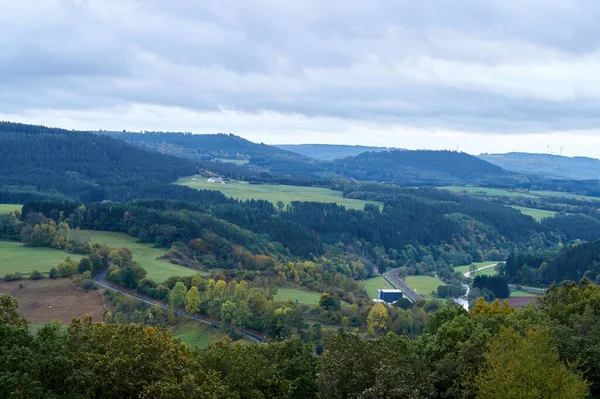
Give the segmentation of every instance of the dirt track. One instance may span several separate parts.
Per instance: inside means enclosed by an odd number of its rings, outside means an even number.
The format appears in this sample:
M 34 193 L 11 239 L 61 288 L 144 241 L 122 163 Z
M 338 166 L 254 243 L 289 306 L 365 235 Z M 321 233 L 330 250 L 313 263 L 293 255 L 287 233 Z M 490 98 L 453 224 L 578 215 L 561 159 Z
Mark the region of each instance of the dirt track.
M 105 310 L 100 292 L 92 290 L 87 292 L 74 288 L 69 279 L 45 279 L 36 281 L 26 280 L 11 282 L 0 282 L 0 293 L 7 292 L 19 300 L 19 309 L 30 322 L 48 322 L 56 319 L 68 323 L 73 318 L 81 318 L 87 315 L 91 315 L 94 321 L 102 321 Z M 18 288 L 20 282 L 25 288 Z

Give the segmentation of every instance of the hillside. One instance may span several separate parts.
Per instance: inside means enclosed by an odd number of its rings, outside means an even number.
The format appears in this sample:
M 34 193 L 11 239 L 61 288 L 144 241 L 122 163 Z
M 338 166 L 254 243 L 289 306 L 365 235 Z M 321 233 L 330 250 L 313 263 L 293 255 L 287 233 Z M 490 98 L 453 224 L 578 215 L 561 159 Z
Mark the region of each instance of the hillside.
M 505 170 L 500 167 L 465 153 L 450 151 L 431 151 L 427 150 L 407 151 L 394 150 L 383 152 L 368 152 L 355 156 L 332 162 L 331 170 L 342 175 L 360 180 L 371 180 L 401 184 L 427 185 L 462 184 L 492 184 L 499 185 L 526 182 L 527 178 Z
M 600 160 L 592 158 L 582 157 L 570 157 L 547 154 L 542 154 L 520 153 L 515 152 L 504 154 L 480 154 L 479 158 L 508 170 L 520 173 L 542 176 L 543 177 L 567 179 L 577 179 L 581 180 L 592 179 L 598 179 L 600 175 Z
M 384 147 L 353 145 L 342 145 L 320 144 L 300 144 L 296 145 L 275 145 L 275 147 L 319 160 L 330 161 L 358 155 L 364 152 L 378 152 L 391 150 L 390 148 Z
M 140 193 L 152 186 L 158 186 L 175 181 L 179 177 L 196 173 L 198 169 L 194 162 L 176 157 L 155 153 L 150 153 L 115 138 L 83 132 L 6 122 L 0 122 L 0 188 L 0 201 L 5 202 L 21 202 L 25 200 L 51 197 L 70 198 L 85 201 L 120 200 L 134 192 Z
M 226 163 L 247 164 L 253 167 L 276 174 L 287 174 L 308 175 L 321 171 L 322 167 L 304 156 L 272 146 L 260 143 L 255 143 L 232 134 L 200 134 L 165 132 L 155 132 L 137 133 L 125 132 L 121 133 L 111 132 L 98 132 L 103 134 L 118 138 L 148 150 L 195 160 L 222 162 Z

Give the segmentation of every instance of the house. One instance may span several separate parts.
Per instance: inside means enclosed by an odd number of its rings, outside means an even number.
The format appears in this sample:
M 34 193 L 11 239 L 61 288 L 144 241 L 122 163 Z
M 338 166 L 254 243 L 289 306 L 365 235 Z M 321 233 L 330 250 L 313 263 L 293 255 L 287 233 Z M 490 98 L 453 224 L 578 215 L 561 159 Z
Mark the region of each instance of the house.
M 385 302 L 389 304 L 392 304 L 396 302 L 404 297 L 404 295 L 402 291 L 397 289 L 378 289 L 377 294 L 377 301 L 380 301 Z
M 207 179 L 208 184 L 209 183 L 215 183 L 226 184 L 227 182 L 221 177 L 211 177 Z

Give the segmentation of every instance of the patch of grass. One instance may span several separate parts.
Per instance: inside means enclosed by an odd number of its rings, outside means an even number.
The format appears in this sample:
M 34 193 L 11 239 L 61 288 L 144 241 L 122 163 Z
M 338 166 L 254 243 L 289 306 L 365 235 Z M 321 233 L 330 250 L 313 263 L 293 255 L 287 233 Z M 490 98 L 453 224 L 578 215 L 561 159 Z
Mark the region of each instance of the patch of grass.
M 21 243 L 5 241 L 0 241 L 0 278 L 9 273 L 21 272 L 24 276 L 28 276 L 34 270 L 47 274 L 53 267 L 56 267 L 69 256 L 72 260 L 79 261 L 82 256 L 67 253 L 56 249 L 31 247 L 24 247 Z
M 579 195 L 569 193 L 552 191 L 531 191 L 531 193 L 538 196 L 547 197 L 558 197 L 574 199 L 585 201 L 600 201 L 600 197 L 595 197 Z
M 15 210 L 20 210 L 22 209 L 22 205 L 16 204 L 0 204 L 0 214 L 6 214 L 11 213 Z
M 538 293 L 536 296 L 536 294 L 530 291 L 520 290 L 515 289 L 511 289 L 510 295 L 511 299 L 513 297 L 535 297 L 539 295 Z
M 485 267 L 494 264 L 499 263 L 496 261 L 486 261 L 482 262 L 473 262 L 473 264 L 479 268 Z M 459 272 L 463 274 L 469 271 L 470 265 L 462 265 L 464 266 L 459 266 L 454 268 L 455 272 Z M 483 271 L 481 272 L 484 272 L 490 270 L 494 270 L 494 268 L 490 268 Z
M 499 197 L 517 197 L 536 198 L 536 196 L 526 192 L 520 191 L 513 191 L 502 189 L 493 188 L 475 187 L 449 186 L 441 187 L 441 189 L 445 189 L 457 193 L 463 193 L 486 196 Z
M 244 165 L 248 164 L 249 161 L 247 160 L 238 159 L 222 158 L 215 158 L 210 161 L 217 161 L 225 163 L 232 163 L 238 165 Z
M 511 206 L 514 208 L 521 211 L 524 215 L 532 216 L 535 220 L 540 221 L 544 219 L 545 218 L 553 217 L 558 213 L 556 212 L 550 211 L 531 208 L 516 206 Z
M 333 190 L 326 188 L 284 185 L 264 184 L 251 184 L 239 181 L 227 184 L 209 183 L 205 177 L 197 175 L 180 179 L 175 183 L 183 185 L 196 189 L 205 189 L 221 191 L 225 195 L 241 200 L 258 199 L 266 200 L 275 204 L 279 201 L 286 203 L 293 201 L 306 201 L 330 203 L 335 203 L 351 209 L 355 209 L 362 210 L 367 202 L 382 207 L 381 203 L 373 201 L 367 201 L 355 199 L 344 198 L 342 192 Z
M 300 304 L 312 306 L 318 305 L 320 300 L 321 294 L 317 292 L 294 288 L 282 287 L 277 289 L 277 293 L 274 298 L 275 301 L 284 302 L 290 299 L 295 302 L 297 301 Z
M 428 276 L 409 276 L 404 279 L 407 285 L 417 292 L 420 296 L 429 296 L 432 291 L 437 291 L 438 286 L 445 285 L 442 281 L 436 278 Z
M 29 331 L 33 334 L 35 334 L 40 330 L 45 327 L 52 322 L 30 322 L 29 325 Z M 60 332 L 61 331 L 65 331 L 68 327 L 70 325 L 60 322 L 58 323 L 59 327 Z
M 215 328 L 211 326 L 190 320 L 183 323 L 179 326 L 169 328 L 173 334 L 173 336 L 190 346 L 196 346 L 202 349 L 206 348 L 211 344 L 227 337 L 227 333 L 223 330 L 219 328 Z
M 159 283 L 173 276 L 183 276 L 194 275 L 198 273 L 196 270 L 173 264 L 167 261 L 156 259 L 166 253 L 165 249 L 155 248 L 150 244 L 142 243 L 138 243 L 136 238 L 123 233 L 101 231 L 85 230 L 90 236 L 90 241 L 93 243 L 105 244 L 113 248 L 127 248 L 131 250 L 133 254 L 133 260 L 143 267 L 147 272 L 147 277 Z
M 367 291 L 369 298 L 373 299 L 377 298 L 377 289 L 395 289 L 387 280 L 380 276 L 381 277 L 375 277 L 364 281 L 365 290 Z

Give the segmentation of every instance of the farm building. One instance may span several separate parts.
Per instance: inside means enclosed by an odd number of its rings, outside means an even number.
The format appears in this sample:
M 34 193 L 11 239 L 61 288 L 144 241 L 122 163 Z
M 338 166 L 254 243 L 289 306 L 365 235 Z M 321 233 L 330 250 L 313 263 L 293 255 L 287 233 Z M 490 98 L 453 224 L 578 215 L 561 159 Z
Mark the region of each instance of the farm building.
M 401 290 L 395 289 L 378 289 L 377 294 L 377 300 L 382 301 L 388 303 L 394 303 L 398 301 L 399 299 L 403 298 L 403 293 Z

